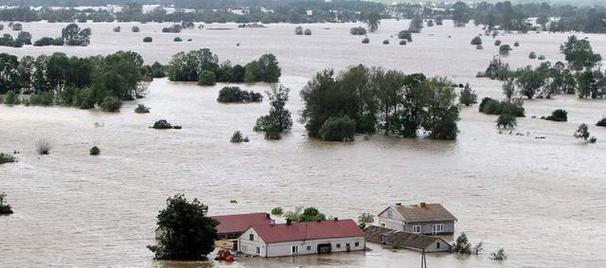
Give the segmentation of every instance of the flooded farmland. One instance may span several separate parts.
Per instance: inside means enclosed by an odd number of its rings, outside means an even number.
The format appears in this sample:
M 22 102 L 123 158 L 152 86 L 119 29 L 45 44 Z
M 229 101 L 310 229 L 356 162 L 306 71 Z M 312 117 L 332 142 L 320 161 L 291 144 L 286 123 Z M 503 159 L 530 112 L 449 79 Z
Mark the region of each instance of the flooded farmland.
M 579 100 L 573 96 L 556 96 L 552 99 L 525 101 L 527 117 L 518 120 L 517 135 L 500 134 L 495 127 L 496 117 L 479 113 L 476 106 L 461 109 L 460 134 L 455 143 L 421 139 L 398 139 L 381 136 L 357 137 L 353 143 L 329 143 L 308 138 L 299 119 L 303 104 L 298 92 L 316 72 L 329 67 L 340 71 L 350 65 L 362 64 L 447 77 L 456 83 L 469 83 L 479 96 L 501 97 L 501 82 L 474 78 L 498 51 L 492 37 L 485 37 L 484 50 L 478 50 L 468 42 L 483 30 L 478 27 L 454 28 L 448 20 L 441 27 L 427 27 L 406 46 L 397 45 L 397 32 L 408 27 L 406 21 L 384 20 L 378 32 L 369 34 L 370 45 L 361 44 L 361 37 L 348 34 L 353 24 L 311 24 L 312 36 L 296 36 L 292 24 L 270 24 L 268 28 L 242 29 L 233 24 L 208 24 L 205 30 L 186 30 L 179 34 L 161 33 L 162 24 L 150 23 L 142 25 L 139 34 L 127 31 L 134 23 L 98 23 L 86 25 L 92 28 L 90 47 L 48 47 L 0 48 L 0 52 L 23 56 L 62 52 L 75 56 L 104 55 L 120 50 L 132 50 L 141 54 L 147 62 L 167 63 L 174 53 L 207 47 L 224 59 L 243 64 L 265 53 L 275 53 L 282 68 L 281 83 L 292 89 L 288 106 L 296 120 L 292 131 L 278 141 L 265 141 L 262 134 L 251 131 L 257 118 L 267 112 L 269 104 L 223 105 L 215 100 L 224 83 L 210 88 L 158 79 L 151 82 L 146 98 L 126 103 L 118 114 L 64 107 L 0 106 L 0 152 L 20 151 L 18 163 L 0 166 L 0 192 L 6 192 L 16 214 L 0 218 L 0 267 L 56 266 L 61 267 L 109 266 L 116 267 L 205 267 L 202 263 L 169 263 L 153 261 L 153 254 L 145 246 L 153 242 L 157 211 L 164 207 L 166 198 L 181 192 L 210 206 L 210 215 L 245 212 L 268 211 L 274 207 L 314 206 L 332 217 L 355 218 L 364 211 L 376 214 L 392 203 L 442 202 L 457 218 L 456 232 L 465 232 L 473 243 L 483 241 L 486 252 L 481 256 L 428 255 L 428 267 L 597 267 L 606 263 L 606 256 L 598 251 L 606 237 L 600 228 L 606 225 L 606 129 L 590 126 L 590 131 L 599 141 L 589 146 L 571 136 L 580 123 L 593 124 L 606 115 L 606 100 Z M 244 258 L 231 267 L 414 267 L 420 263 L 420 254 L 405 250 L 392 251 L 370 244 L 371 252 L 272 259 Z M 531 33 L 498 36 L 505 43 L 521 42 L 505 60 L 515 68 L 538 63 L 527 58 L 532 50 L 552 61 L 564 60 L 558 49 L 568 34 Z M 23 27 L 35 37 L 58 36 L 65 24 L 25 23 Z M 560 123 L 530 118 L 546 115 L 559 108 L 568 110 L 568 122 Z M 606 35 L 579 34 L 589 38 L 596 52 L 606 56 Z M 159 131 L 148 128 L 159 118 L 183 126 L 182 130 Z M 47 139 L 53 143 L 52 154 L 42 157 L 35 152 L 35 140 Z M 252 140 L 245 144 L 231 144 L 228 139 L 237 128 Z M 501 248 L 505 248 L 509 258 L 503 262 L 490 261 L 487 254 Z M 151 113 L 142 115 L 132 112 L 139 102 L 151 107 Z M 241 87 L 260 92 L 270 87 L 263 83 Z M 89 156 L 88 149 L 97 144 L 103 153 L 95 158 Z M 173 43 L 175 35 L 192 42 Z M 154 43 L 142 43 L 144 36 L 153 36 Z M 117 34 L 111 29 L 118 24 L 125 30 Z M 384 39 L 391 39 L 391 45 L 381 45 Z M 232 30 L 208 30 L 214 27 Z

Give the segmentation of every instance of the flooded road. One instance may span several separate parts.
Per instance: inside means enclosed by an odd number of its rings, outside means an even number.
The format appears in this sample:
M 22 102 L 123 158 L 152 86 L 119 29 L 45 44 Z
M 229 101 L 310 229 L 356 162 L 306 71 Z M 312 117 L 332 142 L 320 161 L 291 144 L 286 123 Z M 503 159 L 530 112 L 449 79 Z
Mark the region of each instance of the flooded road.
M 181 192 L 210 206 L 210 214 L 267 211 L 274 207 L 316 206 L 327 215 L 354 219 L 363 212 L 377 213 L 393 203 L 441 202 L 457 217 L 456 232 L 465 231 L 473 244 L 483 241 L 486 251 L 482 256 L 429 255 L 428 267 L 598 267 L 606 264 L 606 257 L 598 250 L 606 239 L 602 227 L 606 226 L 606 129 L 589 126 L 598 143 L 589 146 L 571 137 L 579 123 L 594 124 L 606 114 L 606 100 L 579 100 L 573 96 L 558 96 L 550 100 L 525 101 L 528 118 L 519 119 L 516 131 L 524 135 L 499 134 L 495 127 L 496 117 L 477 113 L 477 106 L 462 109 L 461 132 L 457 142 L 442 142 L 423 139 L 395 139 L 382 136 L 358 137 L 354 143 L 328 143 L 307 138 L 302 124 L 297 123 L 303 104 L 298 92 L 314 73 L 324 68 L 341 69 L 358 63 L 443 76 L 460 83 L 470 83 L 480 97 L 501 97 L 500 82 L 474 78 L 477 72 L 484 70 L 497 50 L 492 37 L 484 37 L 484 50 L 477 50 L 468 42 L 482 30 L 473 26 L 454 29 L 448 21 L 441 27 L 425 28 L 408 46 L 397 46 L 397 31 L 408 28 L 406 21 L 383 21 L 379 31 L 370 35 L 371 45 L 360 44 L 362 38 L 348 35 L 353 24 L 303 25 L 313 30 L 313 36 L 294 36 L 295 25 L 279 24 L 263 29 L 240 29 L 229 23 L 233 30 L 187 30 L 180 34 L 162 34 L 160 24 L 142 24 L 140 33 L 130 33 L 130 24 L 122 23 L 122 33 L 111 32 L 115 24 L 91 24 L 93 34 L 90 47 L 27 47 L 19 49 L 0 47 L 0 51 L 20 55 L 48 54 L 59 51 L 78 56 L 107 54 L 120 50 L 137 50 L 148 63 L 155 61 L 166 63 L 175 52 L 207 47 L 224 59 L 240 64 L 258 58 L 262 53 L 274 52 L 283 68 L 281 82 L 292 89 L 288 106 L 295 118 L 293 130 L 278 141 L 265 141 L 262 134 L 252 132 L 256 118 L 268 112 L 268 103 L 234 105 L 218 104 L 216 98 L 221 85 L 206 87 L 157 79 L 151 84 L 146 98 L 125 104 L 119 114 L 62 107 L 0 106 L 0 152 L 20 151 L 19 163 L 0 166 L 0 191 L 6 192 L 16 214 L 0 218 L 0 267 L 58 266 L 63 267 L 111 266 L 116 267 L 204 267 L 208 264 L 155 262 L 146 245 L 153 243 L 156 214 L 168 197 Z M 230 267 L 416 267 L 421 262 L 419 253 L 403 250 L 392 252 L 371 244 L 373 252 L 272 259 L 244 258 Z M 567 34 L 529 34 L 496 37 L 506 43 L 521 43 L 506 60 L 516 68 L 538 62 L 527 59 L 531 50 L 551 61 L 562 60 L 558 46 L 567 38 Z M 24 23 L 35 39 L 43 36 L 58 36 L 64 24 Z M 559 123 L 530 118 L 545 115 L 560 107 L 569 111 L 569 122 Z M 50 156 L 39 157 L 35 152 L 35 140 L 48 139 L 54 144 Z M 159 131 L 147 128 L 160 118 L 184 127 L 180 130 Z M 589 37 L 596 52 L 606 55 L 606 35 L 580 35 Z M 229 144 L 229 137 L 238 128 L 252 141 L 245 144 Z M 504 247 L 509 257 L 505 262 L 490 261 L 488 254 Z M 137 102 L 151 107 L 151 114 L 134 114 Z M 89 157 L 88 150 L 95 144 L 101 148 L 100 157 Z M 242 88 L 261 92 L 269 87 L 264 83 Z M 155 38 L 151 45 L 140 42 L 145 35 Z M 193 42 L 172 43 L 176 35 Z M 383 38 L 393 41 L 387 47 L 381 44 Z

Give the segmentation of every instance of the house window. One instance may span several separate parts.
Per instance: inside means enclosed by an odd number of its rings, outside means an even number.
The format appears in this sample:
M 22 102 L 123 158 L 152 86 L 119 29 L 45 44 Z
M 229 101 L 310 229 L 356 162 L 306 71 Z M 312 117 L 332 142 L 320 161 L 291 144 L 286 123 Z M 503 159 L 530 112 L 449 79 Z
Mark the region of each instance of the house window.
M 388 218 L 392 218 L 393 216 L 393 214 L 391 210 L 388 210 L 387 212 L 387 216 Z
M 385 227 L 386 226 L 385 223 L 381 223 L 381 227 Z
M 260 247 L 256 247 L 256 251 L 258 255 L 259 253 L 259 256 L 261 252 L 261 248 Z
M 355 242 L 354 246 L 357 247 L 359 247 L 360 243 L 359 242 Z
M 297 254 L 299 251 L 299 247 L 297 246 L 292 246 L 291 251 L 292 254 Z
M 337 249 L 338 248 L 342 247 L 341 246 L 340 243 L 336 244 Z
M 436 244 L 436 248 L 439 249 L 440 248 L 440 244 L 438 241 Z
M 311 246 L 307 246 L 306 250 L 307 248 L 307 251 L 311 251 Z
M 422 231 L 421 225 L 413 225 L 412 230 L 413 228 L 413 233 L 421 233 Z
M 433 233 L 440 233 L 444 232 L 444 225 L 442 224 L 434 224 L 433 227 Z
M 254 234 L 249 234 L 249 240 L 252 241 L 254 240 Z

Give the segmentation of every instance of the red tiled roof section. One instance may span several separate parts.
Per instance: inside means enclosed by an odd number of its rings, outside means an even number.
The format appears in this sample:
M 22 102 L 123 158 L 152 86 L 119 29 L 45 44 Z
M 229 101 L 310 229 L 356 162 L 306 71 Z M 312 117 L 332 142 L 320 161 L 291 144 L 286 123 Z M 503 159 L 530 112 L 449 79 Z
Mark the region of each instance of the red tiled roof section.
M 271 224 L 272 220 L 268 213 L 251 213 L 247 214 L 224 215 L 214 216 L 210 216 L 219 222 L 219 224 L 216 228 L 218 234 L 241 233 L 245 232 L 248 228 L 254 225 L 263 224 Z
M 364 233 L 356 224 L 353 220 L 348 219 L 346 220 L 331 220 L 316 222 L 294 222 L 290 224 L 276 224 L 256 225 L 252 227 L 266 244 L 274 243 L 292 241 L 311 240 L 335 238 L 356 237 L 364 237 Z

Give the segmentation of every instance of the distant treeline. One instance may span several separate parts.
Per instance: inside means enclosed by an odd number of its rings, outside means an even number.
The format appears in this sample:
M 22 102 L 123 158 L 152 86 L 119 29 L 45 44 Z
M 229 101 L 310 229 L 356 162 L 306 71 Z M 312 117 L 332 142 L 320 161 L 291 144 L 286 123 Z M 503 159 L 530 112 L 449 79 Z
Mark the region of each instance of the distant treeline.
M 375 3 L 359 1 L 346 1 L 342 0 L 329 2 L 315 0 L 297 1 L 277 1 L 273 0 L 263 1 L 197 1 L 175 0 L 177 11 L 169 14 L 165 9 L 160 7 L 144 14 L 141 3 L 129 3 L 119 12 L 112 12 L 105 10 L 96 10 L 92 9 L 80 10 L 71 8 L 63 9 L 44 8 L 37 10 L 27 7 L 27 1 L 23 1 L 20 7 L 0 10 L 0 20 L 7 21 L 34 21 L 47 20 L 51 22 L 84 22 L 88 20 L 95 22 L 127 21 L 150 22 L 162 22 L 166 21 L 179 22 L 183 21 L 200 22 L 233 22 L 244 23 L 253 22 L 274 23 L 279 22 L 302 23 L 347 21 L 357 21 L 362 19 L 363 15 L 372 12 L 384 12 L 384 5 Z M 178 8 L 194 8 L 196 12 L 187 12 Z M 241 12 L 231 12 L 229 9 L 244 8 Z

